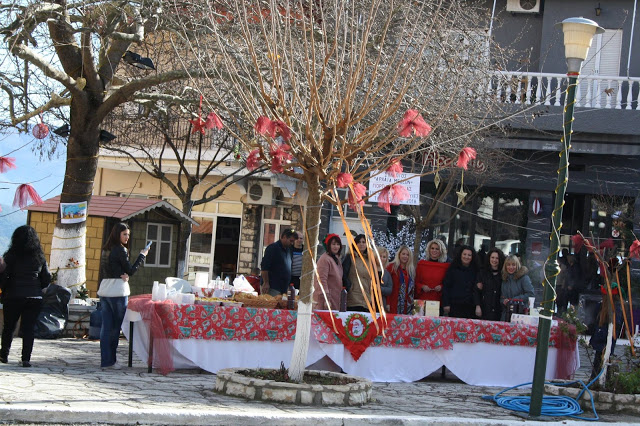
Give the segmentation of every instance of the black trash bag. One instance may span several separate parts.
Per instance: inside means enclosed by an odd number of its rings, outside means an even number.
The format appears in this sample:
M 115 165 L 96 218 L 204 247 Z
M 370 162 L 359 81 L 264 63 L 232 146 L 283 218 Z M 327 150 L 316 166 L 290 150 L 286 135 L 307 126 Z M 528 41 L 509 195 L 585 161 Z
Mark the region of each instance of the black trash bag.
M 55 339 L 61 337 L 69 317 L 68 305 L 72 295 L 70 290 L 55 284 L 50 284 L 45 290 L 43 296 L 43 306 L 36 323 L 34 330 L 36 338 L 45 339 Z

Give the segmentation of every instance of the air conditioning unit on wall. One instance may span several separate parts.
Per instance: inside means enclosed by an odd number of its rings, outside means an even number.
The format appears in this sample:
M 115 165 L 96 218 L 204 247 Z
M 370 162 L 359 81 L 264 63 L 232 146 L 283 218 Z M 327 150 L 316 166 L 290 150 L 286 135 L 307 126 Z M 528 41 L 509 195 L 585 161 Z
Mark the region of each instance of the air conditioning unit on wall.
M 507 0 L 507 4 L 506 9 L 508 12 L 519 13 L 540 13 L 540 5 L 542 0 Z
M 247 190 L 247 196 L 246 203 L 248 204 L 273 205 L 273 188 L 269 181 L 249 180 Z

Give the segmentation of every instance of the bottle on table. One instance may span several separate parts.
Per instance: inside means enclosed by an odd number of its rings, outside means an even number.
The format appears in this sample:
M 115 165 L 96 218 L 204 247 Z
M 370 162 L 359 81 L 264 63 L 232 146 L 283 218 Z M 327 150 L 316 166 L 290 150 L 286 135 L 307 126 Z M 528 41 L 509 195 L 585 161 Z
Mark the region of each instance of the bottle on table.
M 296 309 L 295 308 L 295 288 L 293 283 L 289 284 L 288 292 L 287 309 L 292 310 Z
M 347 297 L 348 291 L 347 293 L 346 287 L 343 287 L 341 292 L 340 301 L 340 312 L 346 312 L 347 308 Z

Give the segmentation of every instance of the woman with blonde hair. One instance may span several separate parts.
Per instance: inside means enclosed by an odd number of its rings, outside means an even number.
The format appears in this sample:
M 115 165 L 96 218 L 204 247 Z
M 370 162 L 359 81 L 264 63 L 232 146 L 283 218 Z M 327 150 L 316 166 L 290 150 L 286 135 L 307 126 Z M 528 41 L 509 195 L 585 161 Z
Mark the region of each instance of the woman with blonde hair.
M 411 251 L 407 246 L 403 245 L 398 248 L 394 261 L 388 265 L 387 269 L 390 273 L 393 283 L 393 288 L 391 293 L 388 298 L 389 312 L 395 314 L 408 315 L 412 313 L 414 298 L 415 286 L 414 282 L 415 272 L 413 265 L 413 256 Z
M 522 266 L 518 257 L 514 255 L 510 255 L 506 257 L 502 270 L 501 302 L 505 309 L 502 310 L 501 320 L 506 321 L 508 310 L 506 306 L 515 299 L 528 303 L 528 298 L 535 296 L 533 287 L 530 279 L 527 274 L 528 270 L 526 266 Z
M 426 254 L 426 260 L 420 260 L 417 265 L 416 272 L 416 287 L 415 295 L 416 299 L 435 301 L 441 302 L 442 292 L 442 285 L 445 274 L 450 265 L 447 258 L 447 252 L 446 247 L 442 241 L 438 239 L 433 239 L 427 243 Z

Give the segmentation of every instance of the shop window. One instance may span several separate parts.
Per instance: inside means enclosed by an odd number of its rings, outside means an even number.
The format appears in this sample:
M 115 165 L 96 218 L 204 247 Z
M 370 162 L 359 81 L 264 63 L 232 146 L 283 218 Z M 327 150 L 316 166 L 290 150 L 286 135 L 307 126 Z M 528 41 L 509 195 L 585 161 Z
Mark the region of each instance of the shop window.
M 145 266 L 154 267 L 169 267 L 170 265 L 172 244 L 172 225 L 148 223 L 147 226 L 147 236 L 146 240 L 153 242 L 145 261 Z

